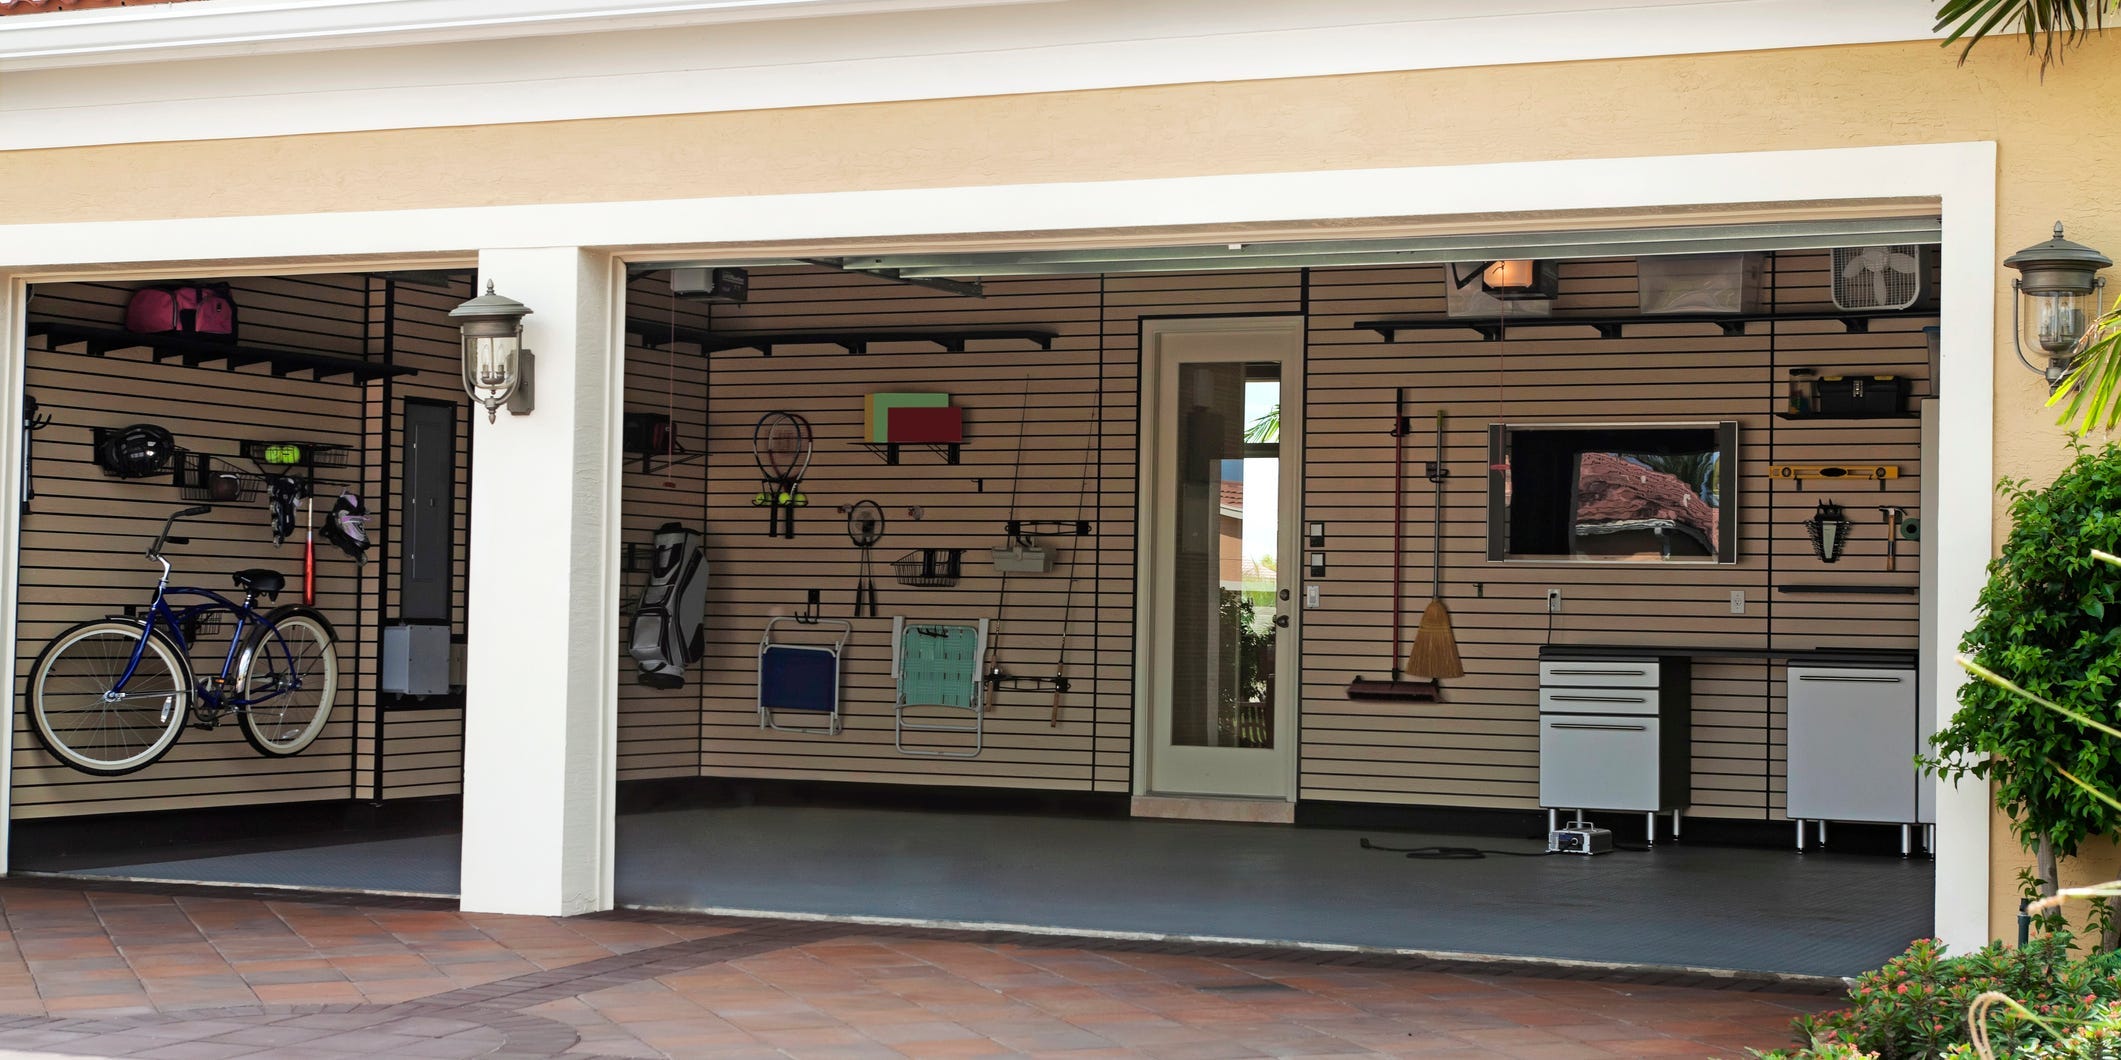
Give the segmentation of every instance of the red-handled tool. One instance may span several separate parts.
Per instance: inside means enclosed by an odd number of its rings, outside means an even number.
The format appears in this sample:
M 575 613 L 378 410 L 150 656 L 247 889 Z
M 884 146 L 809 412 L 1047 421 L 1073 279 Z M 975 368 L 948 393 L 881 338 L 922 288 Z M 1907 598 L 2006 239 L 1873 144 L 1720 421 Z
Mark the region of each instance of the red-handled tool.
M 307 509 L 303 577 L 303 601 L 306 606 L 314 606 L 316 601 L 315 588 L 314 512 L 314 497 L 307 499 Z

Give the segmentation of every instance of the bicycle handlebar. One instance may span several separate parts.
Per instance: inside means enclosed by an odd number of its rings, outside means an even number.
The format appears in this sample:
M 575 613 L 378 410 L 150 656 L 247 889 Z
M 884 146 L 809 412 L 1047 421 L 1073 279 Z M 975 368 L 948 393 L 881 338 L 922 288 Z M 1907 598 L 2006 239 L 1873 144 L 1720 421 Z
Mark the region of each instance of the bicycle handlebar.
M 198 516 L 210 513 L 213 509 L 211 505 L 198 505 L 174 512 L 166 520 L 160 532 L 145 554 L 148 558 L 160 560 L 163 546 L 171 541 L 169 534 L 175 522 L 180 519 Z

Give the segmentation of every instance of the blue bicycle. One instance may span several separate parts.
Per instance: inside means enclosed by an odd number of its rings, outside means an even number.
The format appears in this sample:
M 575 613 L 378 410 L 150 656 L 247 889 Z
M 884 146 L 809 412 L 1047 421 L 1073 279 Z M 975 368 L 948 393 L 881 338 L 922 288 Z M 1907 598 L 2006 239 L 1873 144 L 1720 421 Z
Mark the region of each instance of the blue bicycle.
M 47 644 L 30 672 L 28 702 L 33 731 L 46 750 L 70 767 L 98 776 L 117 776 L 147 767 L 169 751 L 186 725 L 209 730 L 233 713 L 247 741 L 262 755 L 294 756 L 314 742 L 329 720 L 338 678 L 334 631 L 326 618 L 314 609 L 289 604 L 261 614 L 254 608 L 260 597 L 272 602 L 285 587 L 283 575 L 265 568 L 235 571 L 234 584 L 245 593 L 240 603 L 206 589 L 168 586 L 172 566 L 162 553 L 167 545 L 189 542 L 169 535 L 177 520 L 210 513 L 211 506 L 196 506 L 172 513 L 145 554 L 163 568 L 150 605 L 138 616 L 114 616 L 73 626 Z M 226 615 L 234 622 L 218 673 L 196 677 L 188 652 L 203 628 Z M 169 597 L 197 597 L 205 602 L 170 606 Z

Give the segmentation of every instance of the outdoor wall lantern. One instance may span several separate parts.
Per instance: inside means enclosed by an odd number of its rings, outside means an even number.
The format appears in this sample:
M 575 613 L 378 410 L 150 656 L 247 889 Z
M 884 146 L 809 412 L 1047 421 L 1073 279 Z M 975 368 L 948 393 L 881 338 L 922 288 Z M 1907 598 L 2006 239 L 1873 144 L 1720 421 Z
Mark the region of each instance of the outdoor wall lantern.
M 2014 346 L 2021 362 L 2047 379 L 2051 390 L 2060 385 L 2100 310 L 2100 293 L 2105 281 L 2096 274 L 2114 263 L 2104 253 L 2064 238 L 2064 224 L 2056 222 L 2052 239 L 2021 250 L 2004 259 L 2003 265 L 2018 270 L 2020 276 L 2013 280 Z M 2047 359 L 2044 369 L 2029 358 L 2029 350 L 2036 350 Z
M 1523 259 L 1492 260 L 1481 272 L 1482 289 L 1497 299 L 1511 300 L 1552 299 L 1558 291 L 1558 266 L 1557 262 Z
M 462 382 L 467 395 L 487 410 L 490 424 L 496 420 L 498 409 L 505 405 L 514 416 L 529 413 L 534 407 L 534 355 L 521 347 L 522 319 L 534 312 L 522 303 L 498 294 L 490 280 L 485 294 L 462 303 L 449 313 L 450 318 L 460 321 L 463 346 Z

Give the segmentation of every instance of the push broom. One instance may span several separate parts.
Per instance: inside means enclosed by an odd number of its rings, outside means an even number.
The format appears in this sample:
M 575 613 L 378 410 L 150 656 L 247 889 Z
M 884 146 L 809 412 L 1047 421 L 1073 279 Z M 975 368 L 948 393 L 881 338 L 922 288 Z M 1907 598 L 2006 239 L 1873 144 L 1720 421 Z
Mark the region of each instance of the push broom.
M 1403 669 L 1406 674 L 1435 679 L 1463 677 L 1465 673 L 1447 607 L 1442 599 L 1441 578 L 1441 540 L 1443 529 L 1443 488 L 1448 472 L 1443 465 L 1447 413 L 1440 408 L 1437 413 L 1435 460 L 1430 464 L 1427 476 L 1435 487 L 1432 509 L 1432 575 L 1431 598 L 1420 619 Z
M 1406 680 L 1398 670 L 1402 625 L 1402 581 L 1405 510 L 1404 439 L 1409 432 L 1409 424 L 1404 409 L 1405 389 L 1400 387 L 1395 394 L 1395 410 L 1392 431 L 1394 450 L 1394 472 L 1393 569 L 1391 609 L 1392 636 L 1391 657 L 1395 672 L 1390 678 L 1376 679 L 1358 676 L 1347 685 L 1346 694 L 1350 699 L 1383 700 L 1433 701 L 1439 698 L 1434 680 Z M 1419 633 L 1415 644 L 1419 650 Z

